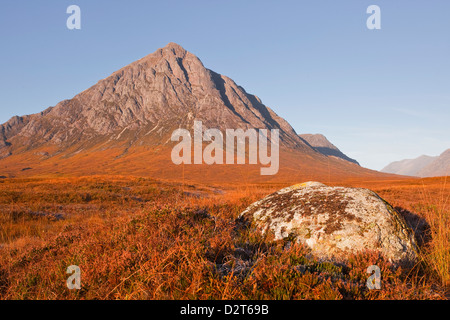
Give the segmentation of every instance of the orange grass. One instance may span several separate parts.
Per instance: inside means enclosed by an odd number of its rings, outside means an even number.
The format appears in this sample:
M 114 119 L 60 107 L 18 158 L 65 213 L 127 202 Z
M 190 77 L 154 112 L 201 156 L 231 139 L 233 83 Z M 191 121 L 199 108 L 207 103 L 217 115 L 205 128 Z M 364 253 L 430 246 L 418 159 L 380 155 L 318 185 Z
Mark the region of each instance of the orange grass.
M 429 268 L 434 271 L 441 281 L 442 285 L 450 288 L 450 205 L 449 201 L 450 195 L 450 187 L 447 183 L 447 176 L 440 178 L 435 178 L 419 179 L 415 181 L 413 186 L 405 186 L 403 185 L 380 189 L 375 188 L 374 191 L 376 191 L 387 200 L 395 205 L 408 210 L 423 218 L 427 222 L 431 239 L 422 250 L 422 258 Z
M 449 248 L 448 187 L 443 179 L 420 179 L 385 182 L 346 182 L 351 185 L 370 187 L 395 206 L 425 219 L 429 226 L 431 240 L 425 241 L 421 247 L 422 259 L 413 269 L 402 269 L 391 265 L 380 256 L 369 251 L 352 256 L 346 265 L 319 262 L 308 256 L 306 248 L 287 240 L 271 242 L 236 217 L 251 203 L 284 186 L 279 184 L 266 185 L 246 184 L 224 187 L 209 185 L 161 182 L 153 179 L 127 176 L 90 176 L 92 177 L 5 179 L 0 181 L 0 298 L 5 299 L 444 299 L 448 294 L 449 278 Z M 365 284 L 368 276 L 365 269 L 374 263 L 382 269 L 382 290 L 368 290 Z M 81 269 L 81 290 L 69 290 L 66 286 L 66 270 L 69 265 L 78 265 Z

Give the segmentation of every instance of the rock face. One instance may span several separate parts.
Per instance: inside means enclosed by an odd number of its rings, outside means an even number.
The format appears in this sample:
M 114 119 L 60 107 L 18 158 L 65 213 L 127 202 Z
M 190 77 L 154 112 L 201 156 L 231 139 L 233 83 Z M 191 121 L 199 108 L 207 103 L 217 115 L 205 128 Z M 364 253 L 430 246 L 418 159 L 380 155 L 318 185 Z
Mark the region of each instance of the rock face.
M 327 156 L 331 156 L 339 158 L 359 165 L 357 161 L 349 157 L 342 152 L 334 145 L 322 134 L 300 134 L 299 136 L 306 141 L 316 150 L 322 154 Z
M 311 254 L 322 260 L 345 261 L 347 253 L 367 250 L 374 250 L 383 254 L 386 258 L 395 263 L 409 263 L 417 259 L 417 246 L 412 231 L 407 227 L 403 218 L 386 202 L 375 193 L 367 189 L 340 187 L 330 187 L 317 182 L 307 182 L 280 190 L 249 206 L 240 216 L 254 220 L 256 225 L 263 233 L 272 232 L 277 240 L 293 236 L 297 241 L 307 245 L 311 250 Z

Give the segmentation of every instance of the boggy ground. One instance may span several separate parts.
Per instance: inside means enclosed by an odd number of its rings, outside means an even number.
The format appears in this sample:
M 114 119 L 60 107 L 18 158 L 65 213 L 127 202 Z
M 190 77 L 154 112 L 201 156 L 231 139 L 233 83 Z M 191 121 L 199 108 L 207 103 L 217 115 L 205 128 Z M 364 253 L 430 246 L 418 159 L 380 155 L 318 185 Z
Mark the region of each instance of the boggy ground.
M 412 269 L 403 269 L 391 265 L 381 257 L 369 251 L 351 257 L 346 265 L 319 262 L 308 256 L 306 249 L 286 239 L 275 243 L 261 236 L 248 225 L 236 218 L 249 204 L 287 185 L 237 185 L 233 186 L 193 185 L 158 181 L 147 178 L 116 176 L 94 176 L 74 178 L 52 178 L 0 179 L 0 299 L 444 299 L 449 297 L 450 277 L 450 223 L 448 203 L 449 191 L 445 178 L 402 180 L 398 181 L 343 181 L 341 185 L 369 187 L 397 208 L 415 230 L 421 246 L 421 259 Z M 66 285 L 67 275 L 66 270 L 72 264 L 81 268 L 81 290 L 69 290 Z M 381 290 L 369 290 L 365 284 L 369 275 L 366 271 L 371 264 L 381 267 Z

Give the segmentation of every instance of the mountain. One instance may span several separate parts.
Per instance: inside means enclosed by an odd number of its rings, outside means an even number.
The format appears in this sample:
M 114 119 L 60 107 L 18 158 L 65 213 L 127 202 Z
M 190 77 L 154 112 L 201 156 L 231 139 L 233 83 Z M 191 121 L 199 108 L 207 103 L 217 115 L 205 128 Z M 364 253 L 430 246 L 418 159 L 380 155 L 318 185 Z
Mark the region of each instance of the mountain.
M 21 117 L 14 117 L 0 127 L 0 145 L 4 158 L 25 146 L 29 150 L 48 142 L 58 146 L 58 153 L 81 142 L 85 142 L 100 138 L 107 143 L 111 140 L 137 144 L 143 141 L 153 144 L 159 144 L 167 140 L 176 127 L 192 127 L 194 119 L 202 119 L 205 127 L 221 129 L 239 127 L 244 129 L 253 128 L 279 129 L 282 143 L 295 148 L 305 149 L 309 148 L 297 136 L 292 127 L 269 108 L 263 105 L 258 97 L 247 93 L 232 80 L 205 68 L 199 59 L 175 43 L 170 43 L 165 47 L 125 67 L 69 100 L 62 101 L 55 106 L 37 114 Z M 149 136 L 152 131 L 157 133 Z
M 357 161 L 347 156 L 343 153 L 334 145 L 322 134 L 300 134 L 299 136 L 306 141 L 316 150 L 322 154 L 328 156 L 332 156 L 360 165 Z
M 425 177 L 445 176 L 450 175 L 450 149 L 447 149 L 447 150 L 437 157 L 430 163 L 424 167 L 418 172 L 418 176 Z
M 418 176 L 418 172 L 423 168 L 429 164 L 437 158 L 435 157 L 424 155 L 419 157 L 414 159 L 405 159 L 400 161 L 396 161 L 391 163 L 382 169 L 381 172 L 391 173 L 403 175 L 414 176 Z
M 407 159 L 399 161 L 393 162 L 382 169 L 381 172 L 398 174 L 401 175 L 405 175 L 423 177 L 427 177 L 444 176 L 449 174 L 450 170 L 450 149 L 448 149 L 439 156 L 431 156 L 423 155 L 417 158 L 413 159 Z
M 248 181 L 261 180 L 258 166 L 198 165 L 183 166 L 172 164 L 171 151 L 175 143 L 171 141 L 171 135 L 176 128 L 183 128 L 193 131 L 194 120 L 202 120 L 204 128 L 216 128 L 223 132 L 227 129 L 278 129 L 280 136 L 280 172 L 276 176 L 264 179 L 293 180 L 347 177 L 379 177 L 380 173 L 359 167 L 324 155 L 299 136 L 286 120 L 280 117 L 256 96 L 248 93 L 231 79 L 206 68 L 196 56 L 175 43 L 170 43 L 163 48 L 118 70 L 88 89 L 39 113 L 23 116 L 16 116 L 0 126 L 0 175 L 8 177 L 26 176 L 120 174 L 147 176 L 174 180 L 186 179 L 207 181 Z

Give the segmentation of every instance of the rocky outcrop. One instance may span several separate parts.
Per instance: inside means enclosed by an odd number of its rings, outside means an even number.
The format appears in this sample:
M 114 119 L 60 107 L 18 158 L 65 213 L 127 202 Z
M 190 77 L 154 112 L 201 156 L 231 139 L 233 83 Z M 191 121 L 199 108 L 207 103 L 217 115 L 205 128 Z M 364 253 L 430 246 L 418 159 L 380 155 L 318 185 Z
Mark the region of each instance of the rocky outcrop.
M 280 190 L 249 206 L 240 216 L 254 221 L 255 225 L 264 233 L 272 233 L 275 240 L 291 238 L 306 245 L 311 249 L 311 253 L 319 259 L 338 261 L 345 260 L 348 254 L 369 250 L 378 251 L 391 261 L 395 263 L 411 263 L 417 258 L 417 246 L 412 232 L 407 226 L 403 218 L 385 201 L 372 191 L 367 189 L 340 187 L 330 187 L 317 182 L 307 182 Z

